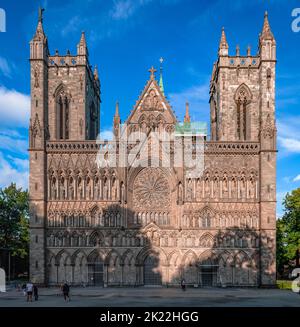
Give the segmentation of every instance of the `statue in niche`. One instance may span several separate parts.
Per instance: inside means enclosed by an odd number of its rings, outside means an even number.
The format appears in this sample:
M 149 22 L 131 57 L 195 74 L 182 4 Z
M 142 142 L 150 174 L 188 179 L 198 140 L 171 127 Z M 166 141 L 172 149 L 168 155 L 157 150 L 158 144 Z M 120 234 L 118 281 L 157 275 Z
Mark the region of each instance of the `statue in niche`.
M 70 178 L 69 183 L 69 191 L 68 195 L 71 200 L 75 199 L 74 198 L 74 189 L 73 182 L 73 178 Z
M 117 198 L 117 190 L 115 177 L 112 181 L 112 189 L 111 194 L 112 192 L 111 197 L 112 195 L 112 200 L 116 200 Z
M 83 191 L 82 180 L 80 177 L 78 180 L 78 189 L 79 199 L 82 199 L 83 197 Z
M 193 184 L 191 179 L 189 179 L 187 185 L 187 201 L 192 201 L 193 195 Z
M 207 177 L 205 178 L 204 187 L 205 197 L 210 197 L 210 182 L 209 177 Z
M 222 196 L 223 198 L 227 198 L 228 196 L 229 188 L 228 183 L 228 179 L 226 175 L 225 175 L 223 179 L 222 185 L 223 189 L 222 192 Z
M 232 198 L 236 198 L 237 196 L 237 183 L 236 178 L 233 178 L 231 182 L 231 196 Z
M 214 177 L 213 188 L 213 198 L 218 198 L 219 196 L 219 181 L 217 177 L 215 179 Z
M 245 198 L 246 192 L 246 185 L 245 178 L 242 178 L 240 181 L 240 198 Z
M 248 198 L 249 197 L 251 199 L 255 198 L 255 183 L 252 177 L 249 182 Z
M 108 187 L 107 183 L 108 183 L 106 178 L 104 179 L 103 192 L 103 199 L 106 200 L 108 199 Z
M 183 202 L 183 188 L 181 182 L 180 182 L 178 186 L 178 200 L 179 204 L 182 204 Z
M 64 177 L 61 177 L 60 182 L 60 186 L 61 198 L 64 199 L 66 198 L 66 192 L 65 185 L 65 181 Z

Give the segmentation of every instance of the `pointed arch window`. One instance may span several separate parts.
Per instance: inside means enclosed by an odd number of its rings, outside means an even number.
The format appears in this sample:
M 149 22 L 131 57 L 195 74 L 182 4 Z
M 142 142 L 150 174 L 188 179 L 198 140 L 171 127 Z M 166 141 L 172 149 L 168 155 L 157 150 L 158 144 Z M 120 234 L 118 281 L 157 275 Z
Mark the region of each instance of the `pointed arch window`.
M 70 95 L 69 95 L 65 92 L 63 87 L 59 87 L 58 91 L 56 93 L 56 136 L 58 140 L 62 140 L 69 139 L 69 133 L 70 111 Z
M 241 85 L 240 85 L 236 92 L 235 97 L 235 101 L 237 106 L 236 119 L 237 136 L 239 140 L 246 140 L 250 138 L 250 120 L 249 105 L 251 101 L 252 97 L 252 94 L 250 90 L 247 85 L 243 84 Z
M 96 108 L 94 103 L 93 102 L 90 106 L 90 124 L 89 135 L 89 139 L 93 140 L 96 139 L 98 131 L 98 117 Z

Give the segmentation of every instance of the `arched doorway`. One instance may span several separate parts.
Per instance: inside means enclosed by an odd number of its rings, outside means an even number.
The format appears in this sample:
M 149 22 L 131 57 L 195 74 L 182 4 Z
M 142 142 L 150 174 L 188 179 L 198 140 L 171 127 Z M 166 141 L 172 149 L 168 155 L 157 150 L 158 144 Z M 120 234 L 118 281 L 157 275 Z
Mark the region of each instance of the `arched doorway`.
M 93 286 L 103 286 L 104 282 L 103 276 L 104 274 L 104 263 L 102 259 L 98 256 L 92 263 L 89 263 L 88 268 L 88 276 L 89 284 Z
M 217 283 L 218 263 L 216 259 L 207 259 L 200 263 L 201 283 L 202 287 L 210 287 L 217 286 L 218 283 Z
M 159 259 L 156 255 L 152 254 L 150 254 L 145 258 L 144 263 L 144 285 L 153 286 L 158 285 L 162 285 L 162 279 L 161 274 L 158 267 L 159 267 Z

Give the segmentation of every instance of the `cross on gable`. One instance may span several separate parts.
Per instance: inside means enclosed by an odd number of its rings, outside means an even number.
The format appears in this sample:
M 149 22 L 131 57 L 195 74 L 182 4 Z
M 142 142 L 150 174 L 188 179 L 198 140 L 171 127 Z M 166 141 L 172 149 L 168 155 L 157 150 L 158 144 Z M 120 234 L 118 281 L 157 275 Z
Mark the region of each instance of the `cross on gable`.
M 150 78 L 153 79 L 154 79 L 155 75 L 154 77 L 154 74 L 157 70 L 152 66 L 149 70 L 150 74 Z

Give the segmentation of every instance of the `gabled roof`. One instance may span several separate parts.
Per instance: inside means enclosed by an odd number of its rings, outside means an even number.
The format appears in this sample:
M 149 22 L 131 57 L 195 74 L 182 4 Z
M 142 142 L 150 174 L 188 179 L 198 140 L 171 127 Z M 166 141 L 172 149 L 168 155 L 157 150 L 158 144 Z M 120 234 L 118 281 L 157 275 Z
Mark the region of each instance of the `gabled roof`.
M 158 83 L 154 77 L 153 71 L 152 70 L 150 78 L 147 82 L 134 107 L 132 111 L 126 121 L 127 125 L 130 122 L 137 111 L 141 110 L 145 101 L 146 97 L 149 95 L 151 90 L 155 90 L 155 92 L 158 98 L 158 102 L 163 106 L 157 108 L 157 111 L 168 111 L 173 119 L 174 125 L 177 121 L 177 119 L 173 110 L 170 104 L 161 90 L 160 85 L 159 87 Z M 151 109 L 150 107 L 149 111 L 156 111 L 155 108 Z

